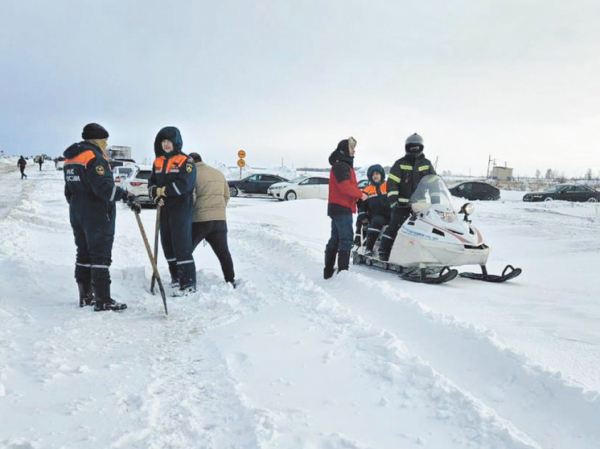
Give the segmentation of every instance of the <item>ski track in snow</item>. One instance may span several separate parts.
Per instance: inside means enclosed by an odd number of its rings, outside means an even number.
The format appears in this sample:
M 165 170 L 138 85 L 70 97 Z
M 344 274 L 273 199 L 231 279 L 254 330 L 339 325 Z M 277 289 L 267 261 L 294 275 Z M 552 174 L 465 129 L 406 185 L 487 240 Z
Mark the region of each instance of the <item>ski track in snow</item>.
M 60 173 L 31 171 L 28 183 L 11 187 L 2 173 L 0 184 L 11 190 L 0 211 L 0 270 L 5 281 L 0 306 L 0 447 L 15 449 L 76 447 L 147 448 L 384 448 L 600 448 L 600 403 L 596 392 L 586 392 L 500 343 L 490 331 L 429 309 L 413 294 L 402 293 L 404 283 L 391 273 L 378 273 L 357 266 L 327 282 L 322 280 L 322 241 L 300 243 L 280 228 L 259 222 L 230 221 L 230 246 L 241 281 L 237 290 L 225 285 L 218 271 L 199 269 L 199 291 L 191 298 L 168 298 L 170 315 L 165 318 L 159 296 L 149 294 L 150 270 L 136 231 L 116 237 L 115 246 L 131 255 L 124 265 L 121 252 L 111 270 L 115 293 L 126 298 L 130 308 L 122 313 L 96 313 L 76 307 L 76 288 L 72 277 L 74 251 Z M 423 295 L 469 285 L 467 280 L 456 280 L 452 285 L 420 287 Z M 133 222 L 120 207 L 117 227 Z M 534 223 L 514 223 L 534 230 L 539 224 L 537 213 L 529 216 Z M 56 254 L 58 244 L 68 246 L 68 252 Z M 148 227 L 153 214 L 141 214 Z M 585 214 L 579 219 L 595 225 Z M 252 323 L 262 319 L 264 329 Z

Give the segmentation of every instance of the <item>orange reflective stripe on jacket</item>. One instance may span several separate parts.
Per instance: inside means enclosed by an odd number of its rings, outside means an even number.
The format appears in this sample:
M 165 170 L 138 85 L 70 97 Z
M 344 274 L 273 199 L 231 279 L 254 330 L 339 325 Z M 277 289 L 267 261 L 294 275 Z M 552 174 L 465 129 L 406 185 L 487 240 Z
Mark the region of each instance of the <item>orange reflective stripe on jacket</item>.
M 91 150 L 86 150 L 73 158 L 65 159 L 64 165 L 82 165 L 86 167 L 90 160 L 95 158 L 95 153 Z
M 188 158 L 188 156 L 182 154 L 178 154 L 168 159 L 164 173 L 169 173 L 175 170 L 179 170 L 186 162 Z M 156 158 L 154 162 L 155 172 L 162 172 L 164 167 L 165 155 L 160 157 Z
M 372 184 L 368 184 L 364 189 L 363 187 L 363 192 L 369 196 L 377 195 L 377 193 L 376 186 Z M 385 180 L 380 186 L 380 193 L 385 195 L 387 192 L 387 183 Z

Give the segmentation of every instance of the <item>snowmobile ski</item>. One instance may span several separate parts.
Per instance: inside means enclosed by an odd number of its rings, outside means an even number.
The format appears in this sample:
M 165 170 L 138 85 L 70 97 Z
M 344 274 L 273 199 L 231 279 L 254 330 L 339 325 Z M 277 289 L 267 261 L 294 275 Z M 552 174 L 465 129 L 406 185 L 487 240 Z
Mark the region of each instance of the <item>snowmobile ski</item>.
M 450 269 L 447 265 L 441 269 L 437 275 L 432 276 L 428 275 L 427 271 L 423 269 L 410 270 L 400 275 L 403 280 L 414 282 L 430 284 L 441 284 L 449 281 L 455 279 L 459 272 L 455 269 Z
M 507 281 L 516 277 L 520 275 L 523 270 L 519 268 L 515 268 L 511 265 L 507 265 L 504 269 L 501 275 L 496 275 L 488 274 L 485 266 L 482 266 L 482 274 L 466 272 L 459 273 L 460 277 L 471 279 L 480 280 L 489 282 L 500 283 Z

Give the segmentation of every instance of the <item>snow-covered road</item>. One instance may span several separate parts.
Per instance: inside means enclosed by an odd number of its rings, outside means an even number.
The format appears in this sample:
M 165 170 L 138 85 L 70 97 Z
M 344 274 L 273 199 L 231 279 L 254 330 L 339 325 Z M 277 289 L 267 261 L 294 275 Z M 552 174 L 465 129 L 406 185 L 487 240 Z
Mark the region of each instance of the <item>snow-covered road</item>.
M 600 447 L 600 307 L 598 301 L 600 258 L 600 210 L 598 204 L 523 204 L 518 193 L 503 192 L 504 202 L 477 203 L 473 219 L 492 247 L 489 268 L 499 272 L 508 262 L 525 270 L 519 278 L 500 286 L 461 279 L 439 286 L 408 283 L 389 273 L 355 267 L 327 282 L 322 280 L 322 257 L 329 230 L 325 201 L 314 200 L 281 203 L 247 198 L 233 198 L 228 211 L 230 244 L 240 285 L 235 291 L 223 283 L 218 262 L 207 245 L 195 250 L 200 290 L 191 298 L 169 300 L 169 316 L 165 317 L 160 298 L 149 293 L 151 271 L 133 214 L 119 205 L 112 270 L 114 296 L 130 305 L 123 313 L 98 313 L 78 307 L 73 271 L 75 250 L 62 191 L 62 173 L 48 168 L 42 172 L 30 170 L 28 180 L 21 182 L 17 170 L 0 170 L 0 186 L 8 193 L 0 204 L 0 447 L 12 448 L 440 448 L 521 448 L 590 449 Z M 142 219 L 150 239 L 153 235 L 154 210 L 143 210 Z M 165 278 L 168 272 L 162 256 L 158 264 Z

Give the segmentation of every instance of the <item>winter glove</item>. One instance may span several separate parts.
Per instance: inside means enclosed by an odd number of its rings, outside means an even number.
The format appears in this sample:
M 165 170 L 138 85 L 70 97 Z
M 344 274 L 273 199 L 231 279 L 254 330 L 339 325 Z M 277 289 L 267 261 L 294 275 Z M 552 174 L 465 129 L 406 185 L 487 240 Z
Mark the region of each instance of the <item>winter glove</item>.
M 154 202 L 161 207 L 164 206 L 164 201 L 166 197 L 165 193 L 165 187 L 157 187 L 155 191 L 155 195 Z
M 354 245 L 357 246 L 361 246 L 361 236 L 359 235 L 355 235 L 354 240 Z
M 158 201 L 159 197 L 166 197 L 165 191 L 166 187 L 161 187 L 153 186 L 149 188 L 149 196 L 152 201 L 156 203 Z
M 123 200 L 127 205 L 130 209 L 136 213 L 140 213 L 141 211 L 141 206 L 139 202 L 137 196 L 132 193 L 127 193 L 126 197 Z
M 148 195 L 150 199 L 154 202 L 156 198 L 156 194 L 157 186 L 153 186 L 148 189 Z

